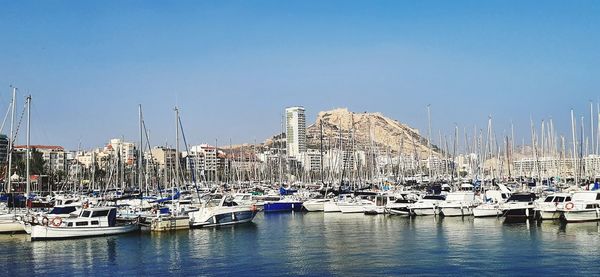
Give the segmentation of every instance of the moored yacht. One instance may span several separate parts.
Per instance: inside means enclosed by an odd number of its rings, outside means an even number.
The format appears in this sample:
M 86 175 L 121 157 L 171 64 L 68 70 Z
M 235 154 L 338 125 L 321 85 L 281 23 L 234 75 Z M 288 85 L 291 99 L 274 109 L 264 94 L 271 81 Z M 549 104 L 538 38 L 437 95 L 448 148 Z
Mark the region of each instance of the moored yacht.
M 415 203 L 409 206 L 409 208 L 412 214 L 418 216 L 422 216 L 435 215 L 439 214 L 438 205 L 443 202 L 447 198 L 443 195 L 426 195 Z
M 581 191 L 579 192 L 574 192 L 572 198 L 571 202 L 567 202 L 562 208 L 558 208 L 558 211 L 562 212 L 562 216 L 566 222 L 573 222 L 596 221 L 600 220 L 600 191 Z
M 494 190 L 487 190 L 483 195 L 483 203 L 479 205 L 473 209 L 473 217 L 497 217 L 502 215 L 502 211 L 500 205 L 505 202 L 508 197 L 509 193 L 503 193 L 502 191 Z
M 392 215 L 397 215 L 410 216 L 410 205 L 414 204 L 416 201 L 412 199 L 411 199 L 405 195 L 401 195 L 401 196 L 396 198 L 393 202 L 388 202 L 385 208 L 386 213 Z
M 514 220 L 523 220 L 531 218 L 535 215 L 534 210 L 534 202 L 536 199 L 536 195 L 533 193 L 514 193 L 507 199 L 506 203 L 503 203 L 500 207 L 505 218 L 505 219 L 509 221 Z
M 375 205 L 373 201 L 367 199 L 366 196 L 357 196 L 355 197 L 350 198 L 343 202 L 339 201 L 338 201 L 337 205 L 341 212 L 344 213 L 363 213 L 368 209 L 373 208 Z
M 392 194 L 388 193 L 381 193 L 377 195 L 376 194 L 373 205 L 369 206 L 365 206 L 364 213 L 367 214 L 382 214 L 386 213 L 386 206 L 390 203 L 392 203 L 396 201 L 396 196 Z
M 321 198 L 317 199 L 311 199 L 307 201 L 306 200 L 303 204 L 304 209 L 309 212 L 313 212 L 324 211 L 325 207 L 325 203 L 329 202 L 329 199 Z
M 276 201 L 264 201 L 264 212 L 300 212 L 303 206 L 303 202 L 292 196 L 286 196 Z
M 545 196 L 545 198 L 536 200 L 534 203 L 534 209 L 539 219 L 544 220 L 554 220 L 559 219 L 562 213 L 559 209 L 564 207 L 566 203 L 571 201 L 571 194 L 567 193 L 556 193 Z
M 445 201 L 439 204 L 440 213 L 444 216 L 448 217 L 453 216 L 467 216 L 473 214 L 473 209 L 480 203 L 476 201 L 474 192 L 470 191 L 458 191 L 456 192 L 452 192 L 447 195 Z
M 252 205 L 239 205 L 230 197 L 219 195 L 213 195 L 210 200 L 206 201 L 202 207 L 197 211 L 189 213 L 189 221 L 190 227 L 207 227 L 231 225 L 251 222 L 254 218 L 257 212 L 256 206 Z
M 137 222 L 132 221 L 122 224 L 117 224 L 117 217 L 116 219 L 117 209 L 114 207 L 101 207 L 99 208 L 93 208 L 83 209 L 78 217 L 72 218 L 53 217 L 46 225 L 35 225 L 31 226 L 31 240 L 43 240 L 58 239 L 75 238 L 97 236 L 114 235 L 132 232 L 140 229 Z

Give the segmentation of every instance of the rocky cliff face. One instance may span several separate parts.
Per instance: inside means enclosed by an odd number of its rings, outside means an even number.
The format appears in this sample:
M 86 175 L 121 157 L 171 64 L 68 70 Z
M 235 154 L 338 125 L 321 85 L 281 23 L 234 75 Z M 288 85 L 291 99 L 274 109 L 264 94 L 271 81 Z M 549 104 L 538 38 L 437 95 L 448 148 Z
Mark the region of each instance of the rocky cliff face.
M 432 151 L 434 155 L 438 155 L 438 150 L 436 146 L 432 146 L 431 151 L 428 146 L 427 139 L 419 134 L 418 130 L 410 127 L 398 121 L 386 117 L 379 113 L 353 113 L 344 108 L 324 112 L 320 112 L 315 123 L 307 127 L 307 141 L 310 148 L 319 148 L 320 144 L 320 131 L 322 122 L 324 140 L 326 140 L 325 144 L 333 142 L 338 146 L 343 143 L 343 149 L 351 149 L 352 140 L 354 140 L 355 149 L 360 150 L 379 149 L 379 151 L 390 151 L 395 154 L 399 152 L 409 155 L 417 153 L 422 158 L 426 158 Z

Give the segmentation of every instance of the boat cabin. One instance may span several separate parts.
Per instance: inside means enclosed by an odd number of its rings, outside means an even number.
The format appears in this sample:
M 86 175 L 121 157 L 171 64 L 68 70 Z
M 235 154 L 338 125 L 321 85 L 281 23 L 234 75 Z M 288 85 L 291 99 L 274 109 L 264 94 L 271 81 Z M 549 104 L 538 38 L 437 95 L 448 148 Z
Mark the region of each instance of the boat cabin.
M 546 196 L 546 198 L 544 200 L 545 203 L 557 203 L 570 202 L 572 198 L 570 194 L 553 194 Z
M 100 207 L 96 208 L 83 209 L 78 217 L 71 219 L 67 219 L 58 226 L 67 227 L 79 228 L 94 227 L 112 227 L 116 226 L 116 219 L 117 209 L 114 207 Z M 56 222 L 52 218 L 49 223 L 56 226 Z
M 455 202 L 468 201 L 472 201 L 475 199 L 475 195 L 473 192 L 465 191 L 461 191 L 459 192 L 455 192 L 449 193 L 446 197 L 446 202 Z
M 507 200 L 507 202 L 526 202 L 531 203 L 535 201 L 537 197 L 536 196 L 534 193 L 514 193 L 516 194 L 512 194 Z

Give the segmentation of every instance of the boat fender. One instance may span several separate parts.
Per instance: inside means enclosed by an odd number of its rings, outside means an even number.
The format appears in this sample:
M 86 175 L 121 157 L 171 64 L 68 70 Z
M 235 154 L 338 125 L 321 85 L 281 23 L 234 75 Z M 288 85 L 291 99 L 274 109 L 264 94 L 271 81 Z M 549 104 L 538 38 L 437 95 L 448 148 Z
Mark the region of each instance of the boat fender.
M 254 212 L 258 211 L 257 210 L 257 209 L 256 205 L 252 205 L 251 207 L 251 211 Z
M 570 202 L 569 202 L 565 205 L 565 209 L 568 210 L 570 210 L 574 208 L 574 203 Z
M 49 220 L 45 215 L 42 220 L 42 225 L 44 226 L 48 226 Z
M 61 225 L 63 220 L 62 219 L 61 217 L 56 217 L 52 219 L 51 222 L 53 226 L 57 227 Z

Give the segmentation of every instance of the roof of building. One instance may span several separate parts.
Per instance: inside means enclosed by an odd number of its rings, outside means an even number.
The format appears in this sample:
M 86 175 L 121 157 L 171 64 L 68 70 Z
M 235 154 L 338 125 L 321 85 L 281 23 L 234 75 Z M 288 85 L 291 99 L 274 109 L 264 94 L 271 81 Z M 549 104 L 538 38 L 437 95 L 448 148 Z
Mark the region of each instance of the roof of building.
M 55 150 L 59 150 L 63 151 L 64 149 L 65 148 L 61 146 L 43 145 L 30 145 L 29 148 L 32 149 L 38 149 Z M 16 145 L 15 148 L 18 149 L 25 149 L 28 147 L 25 145 Z

